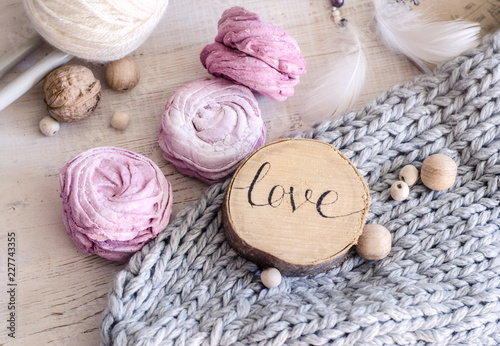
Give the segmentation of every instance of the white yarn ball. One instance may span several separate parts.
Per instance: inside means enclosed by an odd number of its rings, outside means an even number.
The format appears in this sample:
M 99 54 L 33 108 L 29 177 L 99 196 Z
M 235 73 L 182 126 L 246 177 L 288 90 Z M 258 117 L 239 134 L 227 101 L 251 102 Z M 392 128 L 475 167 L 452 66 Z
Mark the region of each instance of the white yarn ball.
M 117 60 L 127 55 L 139 47 L 147 38 L 156 26 L 168 6 L 168 0 L 23 0 L 26 11 L 35 28 L 42 37 L 52 45 L 62 51 L 86 60 L 97 61 L 110 61 Z

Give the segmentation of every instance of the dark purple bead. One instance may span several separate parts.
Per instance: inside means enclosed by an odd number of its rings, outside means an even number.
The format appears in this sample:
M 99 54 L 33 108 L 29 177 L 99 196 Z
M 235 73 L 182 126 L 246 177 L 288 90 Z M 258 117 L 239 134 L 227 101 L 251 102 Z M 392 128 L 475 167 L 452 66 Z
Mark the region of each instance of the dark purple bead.
M 331 0 L 332 6 L 338 8 L 342 7 L 344 3 L 344 0 Z

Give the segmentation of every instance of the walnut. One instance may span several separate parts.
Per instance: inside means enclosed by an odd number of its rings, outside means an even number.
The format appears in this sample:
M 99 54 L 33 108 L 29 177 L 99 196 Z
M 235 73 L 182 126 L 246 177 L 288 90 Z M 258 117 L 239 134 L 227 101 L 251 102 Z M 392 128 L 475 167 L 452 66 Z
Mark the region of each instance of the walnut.
M 108 84 L 113 90 L 118 91 L 125 91 L 133 89 L 139 82 L 140 78 L 140 70 L 138 65 L 136 61 L 130 57 L 126 57 L 115 61 L 110 62 L 106 68 L 106 80 Z
M 45 95 L 45 102 L 47 105 L 49 113 L 57 120 L 61 122 L 72 122 L 80 120 L 92 114 L 99 102 L 101 97 L 101 86 L 99 81 L 94 76 L 91 70 L 83 66 L 77 65 L 65 65 L 55 70 L 48 74 L 43 83 L 43 87 Z

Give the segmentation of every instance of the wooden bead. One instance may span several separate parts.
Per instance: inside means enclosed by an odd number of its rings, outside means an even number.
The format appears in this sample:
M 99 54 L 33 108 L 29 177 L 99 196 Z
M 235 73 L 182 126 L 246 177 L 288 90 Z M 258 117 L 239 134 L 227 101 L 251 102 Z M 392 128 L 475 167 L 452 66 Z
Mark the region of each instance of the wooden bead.
M 397 201 L 402 201 L 406 199 L 409 195 L 409 188 L 407 184 L 403 181 L 395 181 L 391 187 L 390 192 L 392 198 Z
M 108 84 L 113 90 L 120 91 L 125 91 L 133 89 L 139 82 L 140 78 L 140 70 L 138 65 L 136 61 L 130 57 L 126 57 L 116 61 L 110 62 L 106 68 L 106 80 Z
M 128 114 L 124 112 L 118 111 L 113 114 L 111 121 L 111 126 L 119 130 L 124 130 L 128 127 L 129 121 L 130 119 Z
M 423 163 L 421 171 L 421 179 L 424 185 L 430 189 L 440 191 L 448 189 L 453 186 L 457 175 L 457 165 L 453 159 L 443 154 L 435 154 L 426 158 Z
M 264 270 L 263 270 L 261 274 L 261 280 L 264 285 L 268 288 L 278 287 L 277 286 L 281 283 L 282 278 L 281 274 L 279 270 L 275 268 L 268 268 Z
M 60 128 L 60 124 L 53 118 L 49 116 L 44 116 L 46 117 L 42 118 L 39 124 L 40 131 L 46 136 L 53 136 L 58 132 Z
M 356 246 L 357 253 L 362 257 L 368 260 L 379 260 L 385 258 L 390 253 L 392 245 L 392 237 L 388 229 L 382 225 L 374 224 L 366 224 L 360 237 Z
M 404 182 L 409 186 L 413 185 L 417 182 L 419 175 L 418 169 L 415 166 L 411 165 L 405 165 L 401 170 L 399 174 L 399 179 Z

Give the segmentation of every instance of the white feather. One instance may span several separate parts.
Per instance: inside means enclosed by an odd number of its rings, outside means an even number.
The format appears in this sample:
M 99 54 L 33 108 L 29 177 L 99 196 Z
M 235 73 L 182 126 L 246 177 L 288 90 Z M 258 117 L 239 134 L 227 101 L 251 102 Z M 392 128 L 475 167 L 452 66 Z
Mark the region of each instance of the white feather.
M 310 126 L 322 121 L 329 120 L 344 114 L 351 108 L 356 99 L 359 95 L 365 83 L 367 66 L 366 56 L 364 52 L 358 35 L 348 22 L 344 28 L 335 25 L 336 32 L 329 33 L 337 40 L 336 45 L 339 50 L 331 56 L 327 69 L 317 81 L 315 81 L 314 87 L 307 92 L 303 100 L 300 113 L 300 118 L 305 124 Z
M 404 3 L 393 0 L 375 0 L 375 17 L 379 36 L 386 46 L 395 51 L 405 55 L 417 65 L 423 72 L 431 72 L 424 62 L 435 64 L 450 60 L 467 50 L 475 47 L 479 44 L 480 24 L 459 19 L 450 21 L 433 21 L 430 14 L 424 11 L 409 10 Z

